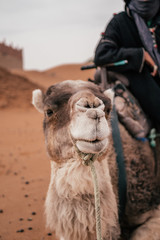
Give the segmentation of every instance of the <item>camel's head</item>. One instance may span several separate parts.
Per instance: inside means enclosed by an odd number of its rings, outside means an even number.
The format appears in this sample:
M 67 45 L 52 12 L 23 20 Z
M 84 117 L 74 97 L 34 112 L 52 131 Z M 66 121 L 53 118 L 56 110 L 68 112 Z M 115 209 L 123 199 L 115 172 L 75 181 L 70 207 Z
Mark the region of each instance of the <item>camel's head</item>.
M 33 104 L 40 112 L 44 113 L 44 129 L 48 153 L 56 161 L 69 157 L 73 151 L 73 146 L 76 146 L 80 152 L 87 153 L 99 153 L 104 151 L 107 146 L 110 133 L 109 119 L 113 97 L 113 93 L 112 90 L 101 91 L 99 87 L 92 83 L 78 80 L 74 81 L 68 80 L 52 86 L 48 88 L 46 94 L 43 94 L 40 89 L 33 92 Z

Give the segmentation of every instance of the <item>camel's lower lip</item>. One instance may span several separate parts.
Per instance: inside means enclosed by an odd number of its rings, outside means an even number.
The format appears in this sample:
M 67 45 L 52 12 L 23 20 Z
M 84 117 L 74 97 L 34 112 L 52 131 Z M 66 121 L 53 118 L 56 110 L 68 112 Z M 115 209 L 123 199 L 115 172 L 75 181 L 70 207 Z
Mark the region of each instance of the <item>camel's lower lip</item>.
M 102 140 L 97 140 L 97 139 L 93 141 L 79 140 L 76 141 L 76 145 L 78 149 L 82 152 L 87 153 L 99 153 L 103 151 L 107 146 L 108 143 L 108 139 L 106 138 Z

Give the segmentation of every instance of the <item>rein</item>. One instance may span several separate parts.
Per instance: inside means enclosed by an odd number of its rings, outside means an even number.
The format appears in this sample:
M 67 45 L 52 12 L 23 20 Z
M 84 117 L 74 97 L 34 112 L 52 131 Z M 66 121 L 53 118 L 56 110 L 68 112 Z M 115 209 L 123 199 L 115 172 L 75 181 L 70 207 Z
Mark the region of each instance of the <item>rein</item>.
M 116 112 L 115 105 L 113 105 L 112 113 L 111 118 L 112 133 L 113 143 L 116 154 L 116 160 L 118 168 L 118 186 L 119 204 L 119 222 L 121 222 L 123 215 L 125 211 L 126 202 L 127 186 L 126 172 L 124 159 L 122 142 L 121 139 L 118 121 L 118 117 Z
M 77 151 L 79 155 L 82 160 L 83 165 L 88 166 L 90 166 L 92 177 L 94 188 L 95 207 L 96 227 L 96 230 L 97 240 L 102 240 L 101 231 L 101 226 L 100 209 L 100 192 L 99 192 L 97 176 L 96 171 L 94 164 L 94 161 L 97 160 L 97 159 L 99 155 L 97 154 L 89 154 L 91 153 L 86 154 L 79 151 L 77 147 L 76 146 L 76 151 Z

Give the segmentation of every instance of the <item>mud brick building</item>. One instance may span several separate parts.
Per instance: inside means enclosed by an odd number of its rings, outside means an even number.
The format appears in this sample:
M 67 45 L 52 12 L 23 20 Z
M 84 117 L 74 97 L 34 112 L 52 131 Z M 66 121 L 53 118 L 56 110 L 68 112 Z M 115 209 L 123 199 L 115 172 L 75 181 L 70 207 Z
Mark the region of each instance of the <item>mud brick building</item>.
M 0 67 L 2 67 L 8 69 L 23 69 L 23 50 L 21 49 L 14 48 L 11 46 L 6 45 L 5 42 L 1 42 L 3 43 L 0 43 Z

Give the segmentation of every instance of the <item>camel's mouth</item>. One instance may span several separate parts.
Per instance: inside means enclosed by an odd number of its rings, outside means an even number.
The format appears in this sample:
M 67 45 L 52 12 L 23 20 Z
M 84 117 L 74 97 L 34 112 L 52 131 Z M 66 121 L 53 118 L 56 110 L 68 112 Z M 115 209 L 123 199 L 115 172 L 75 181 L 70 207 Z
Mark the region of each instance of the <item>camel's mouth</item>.
M 82 152 L 87 153 L 93 153 L 93 154 L 102 152 L 107 146 L 108 142 L 108 138 L 106 138 L 102 140 L 96 139 L 92 141 L 84 140 L 76 140 L 76 145 L 78 149 Z

